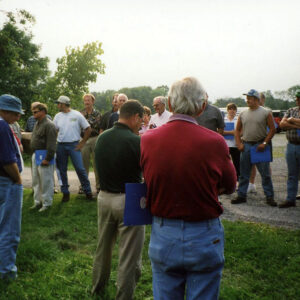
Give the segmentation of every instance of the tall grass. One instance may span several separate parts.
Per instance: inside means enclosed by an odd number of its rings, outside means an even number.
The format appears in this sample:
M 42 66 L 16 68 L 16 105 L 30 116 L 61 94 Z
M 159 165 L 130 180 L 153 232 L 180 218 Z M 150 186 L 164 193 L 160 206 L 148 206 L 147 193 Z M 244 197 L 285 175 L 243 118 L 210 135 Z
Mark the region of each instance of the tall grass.
M 10 284 L 0 283 L 0 299 L 97 299 L 90 294 L 93 257 L 96 248 L 97 236 L 97 213 L 96 202 L 87 202 L 83 196 L 72 195 L 70 202 L 66 203 L 60 203 L 61 194 L 55 195 L 53 207 L 48 211 L 42 213 L 28 210 L 33 203 L 31 191 L 25 189 L 23 208 L 22 234 L 17 257 L 18 279 Z M 226 237 L 225 255 L 226 261 L 222 281 L 220 299 L 299 299 L 300 291 L 300 230 L 295 231 L 273 228 L 265 225 L 239 222 L 223 221 Z M 135 299 L 152 299 L 151 268 L 147 253 L 151 226 L 147 226 L 145 246 L 143 252 L 143 265 L 142 276 L 135 291 Z M 105 299 L 114 299 L 117 270 L 117 249 L 114 250 L 111 276 Z

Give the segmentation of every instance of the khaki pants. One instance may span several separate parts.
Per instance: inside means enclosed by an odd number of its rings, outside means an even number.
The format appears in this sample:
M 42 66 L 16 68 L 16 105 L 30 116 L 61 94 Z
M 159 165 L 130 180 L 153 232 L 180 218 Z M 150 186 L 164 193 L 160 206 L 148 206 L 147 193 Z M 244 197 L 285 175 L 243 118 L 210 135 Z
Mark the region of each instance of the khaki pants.
M 34 193 L 34 194 L 33 198 L 36 205 L 42 204 L 44 206 L 50 206 L 52 205 L 54 190 L 54 165 L 44 166 L 37 166 L 35 160 L 35 152 L 32 156 L 32 185 Z
M 96 137 L 91 137 L 87 140 L 85 144 L 81 150 L 84 167 L 88 177 L 89 175 L 90 159 L 92 155 L 92 163 L 95 175 L 96 183 L 96 189 L 99 190 L 100 190 L 99 178 L 96 170 L 95 161 L 95 151 L 94 153 L 95 146 L 98 136 L 94 136 Z
M 93 284 L 92 293 L 100 293 L 109 281 L 113 248 L 118 234 L 119 236 L 119 259 L 117 281 L 117 290 L 116 299 L 121 299 L 128 300 L 133 299 L 134 290 L 137 282 L 141 274 L 141 263 L 142 251 L 144 240 L 145 230 L 144 226 L 124 226 L 123 221 L 123 215 L 125 204 L 125 194 L 116 194 L 100 191 L 98 198 L 98 230 L 99 232 L 97 248 L 94 260 L 93 273 Z

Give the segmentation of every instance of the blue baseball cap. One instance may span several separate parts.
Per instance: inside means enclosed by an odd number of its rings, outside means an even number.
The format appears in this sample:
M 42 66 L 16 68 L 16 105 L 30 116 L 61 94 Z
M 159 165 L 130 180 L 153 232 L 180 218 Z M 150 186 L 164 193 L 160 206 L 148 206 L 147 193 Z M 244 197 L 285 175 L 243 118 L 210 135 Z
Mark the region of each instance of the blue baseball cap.
M 16 112 L 21 114 L 25 114 L 24 113 L 22 109 L 22 103 L 20 99 L 12 95 L 6 94 L 4 94 L 0 96 L 0 109 L 3 110 Z
M 252 89 L 247 93 L 242 95 L 257 97 L 255 98 L 260 99 L 260 95 L 259 95 L 258 91 L 254 90 L 256 89 Z

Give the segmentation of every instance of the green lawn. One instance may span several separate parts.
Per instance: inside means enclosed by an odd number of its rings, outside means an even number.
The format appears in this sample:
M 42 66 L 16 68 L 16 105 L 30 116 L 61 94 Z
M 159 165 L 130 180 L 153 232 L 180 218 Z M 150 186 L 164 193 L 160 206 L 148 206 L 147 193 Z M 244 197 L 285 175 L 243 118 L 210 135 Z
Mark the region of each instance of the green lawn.
M 19 270 L 19 278 L 7 286 L 0 282 L 0 299 L 94 299 L 90 296 L 93 255 L 96 248 L 97 232 L 97 215 L 96 202 L 86 202 L 85 197 L 72 195 L 70 202 L 64 204 L 60 203 L 61 194 L 56 195 L 52 209 L 42 214 L 35 211 L 29 211 L 29 207 L 33 204 L 31 190 L 25 190 L 23 208 L 22 235 L 18 252 L 17 263 Z M 225 256 L 226 260 L 222 281 L 220 299 L 299 299 L 300 291 L 300 230 L 294 231 L 274 228 L 264 225 L 240 222 L 233 222 L 224 221 L 226 236 Z M 146 231 L 146 240 L 143 255 L 143 268 L 142 275 L 135 293 L 135 299 L 152 299 L 151 268 L 147 254 L 150 231 L 150 225 Z M 117 251 L 114 252 L 110 284 L 105 299 L 114 299 L 117 261 Z

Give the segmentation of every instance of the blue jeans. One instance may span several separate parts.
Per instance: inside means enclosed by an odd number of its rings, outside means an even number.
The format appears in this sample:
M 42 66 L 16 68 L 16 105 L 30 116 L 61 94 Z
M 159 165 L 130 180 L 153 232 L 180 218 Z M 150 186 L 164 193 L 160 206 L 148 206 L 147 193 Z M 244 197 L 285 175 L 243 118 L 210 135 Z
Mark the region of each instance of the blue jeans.
M 224 232 L 222 224 L 218 218 L 200 222 L 186 222 L 182 220 L 158 218 L 154 216 L 149 249 L 149 256 L 151 261 L 153 277 L 153 294 L 155 300 L 162 300 L 169 299 L 176 300 L 183 299 L 186 292 L 186 300 L 199 299 L 218 299 L 220 282 L 224 263 Z
M 86 171 L 83 164 L 82 156 L 80 151 L 75 151 L 75 147 L 76 147 L 78 143 L 79 142 L 65 143 L 58 143 L 56 153 L 57 155 L 56 160 L 56 164 L 60 174 L 62 182 L 61 189 L 62 194 L 69 194 L 67 172 L 68 160 L 69 155 L 83 189 L 86 194 L 90 194 L 92 193 L 89 179 L 88 179 Z
M 23 197 L 23 186 L 15 183 L 9 178 L 0 176 L 0 278 L 16 278 L 17 268 L 15 264 L 16 260 L 16 256 L 18 245 L 20 240 L 21 222 L 22 199 Z
M 298 191 L 298 179 L 300 168 L 300 145 L 296 145 L 289 143 L 287 145 L 286 154 L 286 158 L 288 170 L 287 191 L 287 198 L 286 200 L 290 202 L 295 202 L 297 193 Z
M 239 181 L 238 196 L 246 198 L 247 194 L 247 190 L 248 188 L 252 165 L 250 155 L 250 149 L 253 145 L 245 142 L 244 146 L 244 150 L 240 156 L 240 174 Z M 267 197 L 273 197 L 274 193 L 272 181 L 270 171 L 270 162 L 261 162 L 255 164 L 261 176 L 262 180 L 262 185 L 264 192 Z M 258 147 L 259 143 L 254 145 L 254 146 Z

